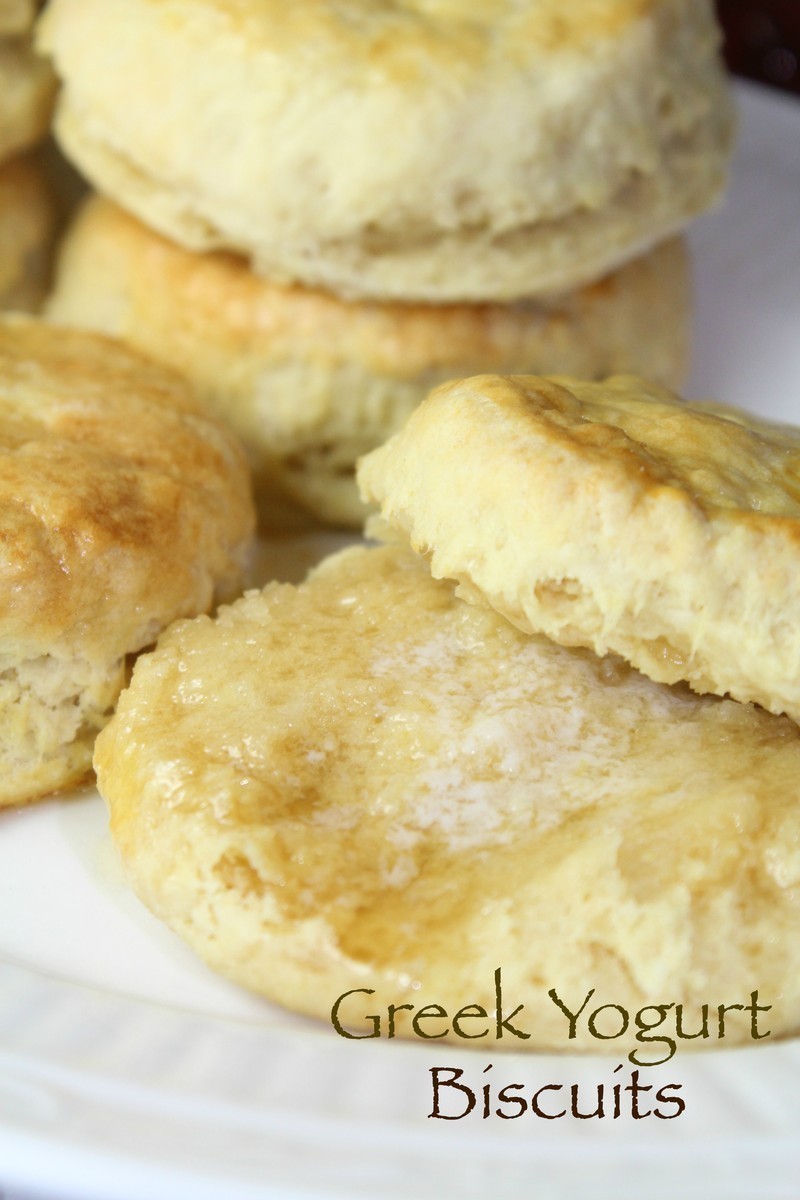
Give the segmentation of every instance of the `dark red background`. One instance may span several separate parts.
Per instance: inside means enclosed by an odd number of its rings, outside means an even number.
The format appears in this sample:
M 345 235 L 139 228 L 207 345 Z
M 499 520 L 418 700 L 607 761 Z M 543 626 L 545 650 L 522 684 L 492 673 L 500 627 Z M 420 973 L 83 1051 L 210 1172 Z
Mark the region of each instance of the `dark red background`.
M 800 95 L 800 0 L 717 0 L 717 10 L 726 34 L 725 54 L 730 67 L 738 73 Z

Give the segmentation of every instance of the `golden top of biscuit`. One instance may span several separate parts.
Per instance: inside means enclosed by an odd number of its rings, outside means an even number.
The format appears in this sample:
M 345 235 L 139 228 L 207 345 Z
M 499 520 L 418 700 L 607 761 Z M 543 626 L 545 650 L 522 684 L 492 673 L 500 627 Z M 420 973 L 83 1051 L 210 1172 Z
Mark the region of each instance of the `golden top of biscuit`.
M 254 519 L 242 451 L 217 423 L 199 410 L 183 381 L 119 344 L 97 335 L 67 331 L 19 317 L 0 321 L 0 630 L 3 640 L 21 655 L 79 648 L 87 659 L 104 662 L 147 645 L 174 618 L 208 609 L 216 592 L 230 593 L 240 574 Z
M 695 504 L 710 516 L 720 508 L 800 518 L 800 429 L 772 424 L 719 405 L 691 405 L 666 390 L 635 377 L 621 376 L 602 382 L 587 382 L 570 379 L 484 376 L 465 384 L 459 395 L 480 393 L 481 404 L 512 428 L 521 448 L 528 440 L 543 439 L 553 450 L 579 455 L 589 468 L 600 472 L 608 487 L 633 487 L 642 501 L 649 493 L 665 500 L 667 488 L 675 501 Z
M 800 715 L 800 565 L 800 433 L 719 407 L 686 404 L 672 394 L 630 376 L 595 384 L 567 380 L 485 376 L 445 385 L 431 394 L 400 434 L 362 461 L 359 478 L 365 498 L 380 503 L 384 517 L 430 559 L 434 575 L 459 580 L 464 594 L 493 606 L 522 628 L 544 632 L 558 642 L 618 653 L 661 682 L 685 679 L 696 689 L 757 701 L 773 711 Z
M 754 977 L 770 998 L 783 994 L 782 1027 L 797 1021 L 800 987 L 797 955 L 800 810 L 795 785 L 800 762 L 800 736 L 793 723 L 744 706 L 654 684 L 623 664 L 522 634 L 488 608 L 464 604 L 403 547 L 353 548 L 327 560 L 300 588 L 272 585 L 208 619 L 179 623 L 138 663 L 114 719 L 98 740 L 95 761 L 115 840 L 139 896 L 221 971 L 287 1005 L 327 1017 L 334 999 L 347 988 L 375 988 L 359 1012 L 377 1012 L 388 1000 L 493 1006 L 493 971 L 501 963 L 511 991 L 556 986 L 571 996 L 592 987 L 617 1004 L 701 999 Z M 547 1001 L 528 1010 L 534 1045 L 563 1045 L 563 1032 L 547 1015 Z
M 582 50 L 598 39 L 620 36 L 629 25 L 664 8 L 662 0 L 574 0 L 567 6 L 559 0 L 469 0 L 402 0 L 389 4 L 366 0 L 348 0 L 334 5 L 322 0 L 300 0 L 288 6 L 280 0 L 178 0 L 173 5 L 176 19 L 193 19 L 213 14 L 226 32 L 236 32 L 254 46 L 267 45 L 275 53 L 313 53 L 338 60 L 349 59 L 353 69 L 385 74 L 400 85 L 411 86 L 435 67 L 465 74 L 480 67 L 497 55 L 515 64 L 526 54 Z
M 341 294 L 426 300 L 506 299 L 568 289 L 598 278 L 677 229 L 720 194 L 729 152 L 732 113 L 718 56 L 718 33 L 710 0 L 605 0 L 395 4 L 304 0 L 300 3 L 194 0 L 53 0 L 41 25 L 42 45 L 51 53 L 64 85 L 57 124 L 58 137 L 99 190 L 189 249 L 229 248 L 244 253 L 266 278 L 320 285 Z
M 332 413 L 319 413 L 317 396 L 264 409 L 257 396 L 271 386 L 264 372 L 298 360 L 330 371 L 356 363 L 374 376 L 413 381 L 450 378 L 476 369 L 503 371 L 547 357 L 554 362 L 582 357 L 589 374 L 604 357 L 649 356 L 641 315 L 644 308 L 655 325 L 653 359 L 666 375 L 683 376 L 687 357 L 683 327 L 689 296 L 687 252 L 683 238 L 670 240 L 606 278 L 581 289 L 542 300 L 505 304 L 426 304 L 345 300 L 325 290 L 281 284 L 255 276 L 243 258 L 223 253 L 200 255 L 184 250 L 152 231 L 106 198 L 95 194 L 83 205 L 61 247 L 59 269 L 48 309 L 58 320 L 94 328 L 134 341 L 156 357 L 177 366 L 208 394 L 216 390 L 227 413 L 245 404 L 238 396 L 249 385 L 261 429 L 276 449 L 293 451 L 309 425 L 323 439 L 338 435 L 324 424 L 358 400 L 340 395 Z M 680 329 L 661 349 L 659 335 L 676 327 Z M 353 421 L 361 427 L 370 414 L 357 412 Z

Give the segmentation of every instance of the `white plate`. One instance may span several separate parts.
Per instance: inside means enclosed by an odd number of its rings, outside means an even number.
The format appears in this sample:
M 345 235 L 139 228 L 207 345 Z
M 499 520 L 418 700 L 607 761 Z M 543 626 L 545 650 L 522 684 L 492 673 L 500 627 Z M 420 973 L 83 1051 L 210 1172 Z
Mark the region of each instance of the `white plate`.
M 505 1055 L 382 1041 L 345 1042 L 325 1026 L 290 1016 L 212 977 L 124 888 L 106 837 L 103 805 L 91 789 L 75 799 L 4 814 L 0 823 L 0 1186 L 79 1200 L 172 1200 L 363 1197 L 602 1197 L 796 1199 L 800 1177 L 797 1105 L 800 1092 L 800 1042 L 691 1056 L 681 1049 L 667 1066 L 648 1069 L 647 1083 L 680 1083 L 687 1110 L 677 1119 L 483 1120 L 477 1111 L 461 1121 L 430 1120 L 432 1066 L 459 1065 L 478 1090 L 485 1081 L 525 1083 L 529 1092 L 546 1083 L 612 1084 L 631 1069 L 612 1075 L 619 1058 Z M 713 396 L 800 424 L 800 104 L 742 87 L 742 131 L 731 193 L 722 210 L 700 222 L 693 233 L 697 271 L 697 353 L 690 394 Z

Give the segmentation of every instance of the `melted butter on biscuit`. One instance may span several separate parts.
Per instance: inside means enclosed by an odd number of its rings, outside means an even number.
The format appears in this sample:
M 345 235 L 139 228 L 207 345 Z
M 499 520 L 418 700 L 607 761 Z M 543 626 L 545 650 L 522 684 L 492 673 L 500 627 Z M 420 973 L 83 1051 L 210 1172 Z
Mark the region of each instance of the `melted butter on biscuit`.
M 433 581 L 423 563 L 398 544 L 369 549 L 355 548 L 329 559 L 299 588 L 273 585 L 208 619 L 174 625 L 155 652 L 140 661 L 112 726 L 99 740 L 96 763 L 116 839 L 134 886 L 145 901 L 221 971 L 285 1003 L 325 1016 L 334 998 L 352 986 L 369 987 L 388 1000 L 420 979 L 439 1003 L 492 1002 L 480 989 L 501 961 L 515 986 L 605 984 L 614 1003 L 639 1004 L 667 988 L 687 1001 L 721 987 L 720 971 L 757 976 L 764 993 L 789 995 L 800 977 L 791 960 L 798 918 L 792 851 L 800 832 L 795 783 L 800 765 L 800 740 L 795 724 L 742 705 L 651 683 L 623 664 L 524 635 L 490 610 L 458 601 L 450 584 Z M 562 1034 L 537 1028 L 538 1043 Z

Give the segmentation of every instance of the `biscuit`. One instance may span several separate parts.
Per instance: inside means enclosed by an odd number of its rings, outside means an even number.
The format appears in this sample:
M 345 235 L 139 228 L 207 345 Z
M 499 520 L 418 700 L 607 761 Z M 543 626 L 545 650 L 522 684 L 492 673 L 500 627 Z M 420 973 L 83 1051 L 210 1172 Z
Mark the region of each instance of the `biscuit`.
M 139 659 L 115 717 L 97 741 L 95 764 L 117 845 L 134 888 L 147 905 L 221 973 L 292 1008 L 328 1019 L 335 999 L 350 988 L 374 988 L 360 1014 L 385 1011 L 387 1002 L 440 1003 L 450 1012 L 470 1001 L 494 1009 L 493 972 L 501 964 L 509 996 L 533 1001 L 523 1021 L 532 1038 L 514 1048 L 568 1047 L 564 1020 L 544 994 L 553 986 L 577 1004 L 591 986 L 599 998 L 632 1009 L 648 1002 L 704 1003 L 758 987 L 769 1003 L 772 1034 L 796 1029 L 800 1015 L 800 732 L 792 722 L 734 702 L 655 684 L 622 663 L 521 633 L 490 609 L 463 603 L 403 546 L 353 547 L 329 559 L 300 588 L 273 584 L 209 618 L 173 625 L 153 653 Z M 576 1047 L 598 1049 L 582 1028 Z
M 35 55 L 26 38 L 0 38 L 0 163 L 41 139 L 49 128 L 55 90 L 55 81 L 49 63 Z
M 724 181 L 731 139 L 731 113 L 711 0 L 485 0 L 477 6 L 412 0 L 390 5 L 271 0 L 171 0 L 157 4 L 142 0 L 52 0 L 41 28 L 42 46 L 51 53 L 64 85 L 56 125 L 65 149 L 98 189 L 190 250 L 229 249 L 251 258 L 256 273 L 281 281 L 298 281 L 348 295 L 432 301 L 510 299 L 581 287 L 663 239 L 717 199 Z
M 21 803 L 76 781 L 90 770 L 94 736 L 108 718 L 125 679 L 126 656 L 150 644 L 171 620 L 207 610 L 217 596 L 231 596 L 239 582 L 253 519 L 244 459 L 232 437 L 199 409 L 182 380 L 125 347 L 98 335 L 63 331 L 30 319 L 6 316 L 0 324 L 0 804 Z
M 17 159 L 0 166 L 0 310 L 34 311 L 44 298 L 49 281 L 50 253 L 56 222 L 55 208 L 45 175 L 37 162 Z
M 522 629 L 540 631 L 561 644 L 617 653 L 656 681 L 687 681 L 695 691 L 728 695 L 800 718 L 800 431 L 718 406 L 682 403 L 676 395 L 630 376 L 599 383 L 539 378 L 482 376 L 441 386 L 417 409 L 402 432 L 362 461 L 359 478 L 365 498 L 378 503 L 386 521 L 429 557 L 433 575 L 458 580 L 462 595 L 489 604 Z
M 280 489 L 325 521 L 359 526 L 365 517 L 354 482 L 355 460 L 394 433 L 435 383 L 479 371 L 566 371 L 599 378 L 616 370 L 637 370 L 674 385 L 686 370 L 690 301 L 687 256 L 682 240 L 672 240 L 601 281 L 544 303 L 430 306 L 343 300 L 319 290 L 278 285 L 254 277 L 245 260 L 227 255 L 186 252 L 147 229 L 106 199 L 93 198 L 83 210 L 63 245 L 56 285 L 47 310 L 56 320 L 121 336 L 158 359 L 184 372 L 211 409 L 234 429 L 248 449 L 259 492 Z

